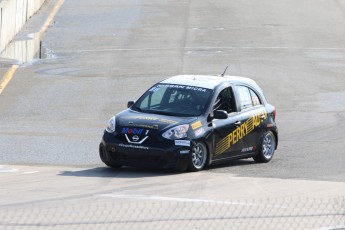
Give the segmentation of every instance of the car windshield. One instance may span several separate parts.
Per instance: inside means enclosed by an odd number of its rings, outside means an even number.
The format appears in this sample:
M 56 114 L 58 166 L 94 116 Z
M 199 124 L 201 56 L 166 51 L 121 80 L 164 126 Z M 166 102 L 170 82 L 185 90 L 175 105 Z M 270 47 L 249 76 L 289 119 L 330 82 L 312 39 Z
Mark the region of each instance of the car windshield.
M 170 84 L 163 84 L 159 83 L 161 84 L 157 84 L 144 93 L 139 99 L 132 107 L 133 110 L 149 113 L 168 115 L 175 116 L 199 116 L 205 111 L 207 103 L 212 93 L 211 89 L 202 88 L 198 87 L 182 85 Z

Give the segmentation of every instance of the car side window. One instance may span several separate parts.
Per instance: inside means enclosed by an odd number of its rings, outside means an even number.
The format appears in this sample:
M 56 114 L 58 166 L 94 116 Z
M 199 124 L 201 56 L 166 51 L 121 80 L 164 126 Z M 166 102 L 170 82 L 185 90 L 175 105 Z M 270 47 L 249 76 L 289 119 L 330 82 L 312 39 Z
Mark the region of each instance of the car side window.
M 243 86 L 239 86 L 238 89 L 240 105 L 241 105 L 241 110 L 246 109 L 252 107 L 253 107 L 252 101 L 249 89 L 247 87 Z
M 223 89 L 219 94 L 217 98 L 213 107 L 213 110 L 223 110 L 229 113 L 233 112 L 234 110 L 233 96 L 232 91 L 230 87 Z
M 241 110 L 253 107 L 261 104 L 260 100 L 258 96 L 254 91 L 247 87 L 243 86 L 238 86 L 239 99 L 241 107 Z
M 253 105 L 254 106 L 256 106 L 262 104 L 258 96 L 253 90 L 249 89 Z

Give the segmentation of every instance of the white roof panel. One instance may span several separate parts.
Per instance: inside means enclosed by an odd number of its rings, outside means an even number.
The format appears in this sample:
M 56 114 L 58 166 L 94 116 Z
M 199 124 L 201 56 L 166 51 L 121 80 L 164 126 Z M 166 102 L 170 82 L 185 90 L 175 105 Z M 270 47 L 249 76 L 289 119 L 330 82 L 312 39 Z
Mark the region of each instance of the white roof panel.
M 244 82 L 251 83 L 255 82 L 251 79 L 242 77 L 230 76 L 226 76 L 222 77 L 222 76 L 200 75 L 176 75 L 178 76 L 171 77 L 167 79 L 162 81 L 161 83 L 168 84 L 176 84 L 192 86 L 210 89 L 213 89 L 218 85 L 224 82 Z

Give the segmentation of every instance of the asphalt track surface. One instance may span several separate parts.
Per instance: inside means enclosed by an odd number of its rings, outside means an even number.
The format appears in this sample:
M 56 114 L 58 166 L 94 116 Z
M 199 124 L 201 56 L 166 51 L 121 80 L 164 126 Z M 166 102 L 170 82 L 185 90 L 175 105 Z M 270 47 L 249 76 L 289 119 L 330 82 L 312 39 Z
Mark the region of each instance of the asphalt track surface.
M 117 186 L 122 183 L 139 183 L 132 191 L 141 191 L 140 196 L 147 194 L 173 201 L 175 196 L 201 200 L 225 201 L 221 191 L 213 187 L 212 183 L 219 180 L 218 186 L 225 186 L 223 191 L 231 192 L 231 198 L 247 199 L 297 196 L 326 198 L 345 196 L 344 184 L 345 180 L 345 42 L 345 2 L 337 0 L 228 1 L 224 0 L 208 1 L 158 1 L 66 0 L 46 32 L 42 44 L 48 52 L 46 59 L 37 59 L 19 66 L 10 82 L 0 95 L 0 166 L 0 175 L 3 195 L 17 191 L 18 195 L 9 196 L 1 202 L 5 209 L 19 205 L 29 209 L 30 204 L 42 205 L 44 196 L 46 202 L 64 200 L 52 191 L 67 192 L 68 198 L 83 199 L 83 192 L 94 186 L 107 186 L 96 194 L 123 200 L 128 189 L 112 195 L 110 184 Z M 98 145 L 109 118 L 126 107 L 127 101 L 138 97 L 149 87 L 158 81 L 176 74 L 220 74 L 228 64 L 228 75 L 245 76 L 255 79 L 262 88 L 269 102 L 276 106 L 279 132 L 279 146 L 272 161 L 267 164 L 256 164 L 252 159 L 236 161 L 211 167 L 200 173 L 176 174 L 171 172 L 128 168 L 113 171 L 103 166 L 98 156 Z M 23 39 L 27 34 L 39 31 L 56 1 L 49 1 L 16 38 Z M 0 62 L 1 78 L 15 61 L 2 58 Z M 188 190 L 198 191 L 196 195 L 179 188 L 181 180 L 189 181 Z M 241 194 L 231 183 L 239 178 L 242 182 L 237 188 L 246 191 Z M 68 191 L 68 184 L 81 184 L 80 189 Z M 22 194 L 27 188 L 31 198 L 24 198 Z M 30 181 L 35 181 L 37 188 L 32 185 L 22 186 Z M 1 221 L 4 227 L 16 227 Z M 158 177 L 164 178 L 164 183 L 157 181 Z M 23 215 L 30 219 L 27 213 L 23 210 Z M 65 183 L 63 190 L 58 183 Z M 57 184 L 48 184 L 55 179 Z M 36 226 L 27 223 L 24 227 Z M 162 183 L 168 187 L 158 187 Z

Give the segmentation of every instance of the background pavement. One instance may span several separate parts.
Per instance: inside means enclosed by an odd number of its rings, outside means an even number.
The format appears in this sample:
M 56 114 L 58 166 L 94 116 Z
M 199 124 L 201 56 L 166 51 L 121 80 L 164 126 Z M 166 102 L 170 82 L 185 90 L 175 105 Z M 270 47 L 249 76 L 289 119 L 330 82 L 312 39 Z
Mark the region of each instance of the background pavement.
M 68 192 L 67 198 L 61 200 L 61 205 L 75 204 L 84 213 L 88 208 L 82 195 L 94 187 L 101 186 L 100 194 L 115 194 L 115 199 L 121 199 L 122 191 L 116 193 L 117 186 L 132 183 L 132 175 L 136 174 L 133 189 L 139 191 L 118 207 L 126 207 L 130 210 L 139 210 L 135 196 L 144 196 L 146 202 L 149 196 L 167 197 L 178 203 L 177 199 L 191 199 L 191 190 L 197 193 L 196 199 L 229 201 L 245 189 L 251 189 L 249 193 L 243 192 L 246 202 L 266 194 L 274 204 L 274 197 L 284 196 L 278 203 L 286 204 L 286 198 L 293 197 L 293 204 L 303 204 L 299 198 L 308 206 L 309 201 L 307 197 L 335 199 L 335 204 L 343 204 L 339 198 L 344 196 L 345 168 L 344 150 L 345 146 L 345 80 L 345 3 L 337 0 L 228 1 L 224 0 L 209 1 L 181 0 L 112 1 L 73 0 L 65 2 L 43 39 L 44 59 L 36 59 L 21 66 L 10 83 L 0 96 L 0 165 L 34 165 L 25 172 L 37 171 L 37 165 L 45 165 L 53 168 L 53 175 L 41 184 L 42 176 L 39 172 L 12 182 L 11 172 L 3 171 L 0 183 L 7 184 L 0 191 L 8 196 L 1 203 L 6 211 L 20 200 L 18 207 L 23 209 L 23 215 L 29 215 L 31 205 L 43 202 L 46 208 L 55 207 L 55 203 L 50 203 L 51 194 L 46 190 L 58 194 Z M 278 149 L 272 161 L 267 164 L 257 164 L 248 159 L 212 167 L 200 173 L 192 174 L 174 174 L 154 170 L 150 171 L 125 168 L 118 171 L 109 170 L 100 161 L 98 155 L 98 145 L 109 118 L 126 107 L 127 101 L 138 97 L 149 87 L 158 81 L 175 74 L 221 74 L 228 64 L 228 75 L 246 76 L 255 79 L 263 89 L 269 102 L 277 107 L 277 120 L 280 138 Z M 56 1 L 51 0 L 29 23 L 17 39 L 27 39 L 26 34 L 37 32 Z M 94 203 L 99 209 L 112 210 L 117 203 L 108 196 L 105 203 Z M 326 226 L 334 226 L 343 223 L 344 209 L 340 210 Z M 71 168 L 74 180 L 61 180 L 63 173 L 65 167 Z M 0 73 L 4 73 L 12 62 L 1 58 Z M 159 209 L 152 208 L 160 213 L 173 208 L 164 206 L 167 200 L 160 200 Z M 175 180 L 198 181 L 185 191 L 185 184 L 180 184 Z M 29 188 L 31 196 L 38 198 L 30 201 L 24 194 Z M 67 192 L 76 184 L 81 185 L 80 190 Z M 233 186 L 234 179 L 243 181 L 240 187 Z M 163 181 L 175 188 L 164 187 L 159 191 Z M 75 209 L 71 207 L 59 209 L 58 213 Z M 265 215 L 254 217 L 256 221 L 265 219 Z M 319 224 L 306 229 L 320 228 L 325 225 Z M 97 179 L 88 185 L 89 177 Z M 3 166 L 10 169 L 23 166 Z M 18 197 L 11 191 L 20 191 Z M 62 189 L 56 189 L 59 185 L 67 186 Z M 317 204 L 314 210 L 321 210 Z M 110 187 L 104 187 L 108 182 Z
M 135 99 L 154 83 L 169 76 L 179 74 L 220 74 L 228 64 L 228 74 L 251 77 L 261 85 L 270 103 L 277 107 L 277 120 L 280 133 L 279 147 L 271 164 L 252 164 L 251 160 L 232 163 L 212 170 L 221 173 L 233 172 L 241 176 L 256 176 L 286 178 L 302 178 L 341 181 L 345 181 L 344 134 L 345 90 L 345 45 L 343 41 L 345 34 L 345 4 L 340 1 L 269 1 L 265 0 L 253 2 L 241 1 L 153 1 L 66 1 L 48 30 L 43 41 L 47 59 L 36 60 L 21 67 L 0 98 L 0 154 L 3 164 L 101 165 L 98 155 L 98 143 L 109 118 L 126 107 L 126 101 Z M 23 33 L 36 33 L 44 20 L 35 19 Z M 47 5 L 39 15 L 50 11 Z M 18 39 L 26 38 L 22 33 Z

